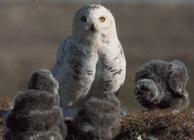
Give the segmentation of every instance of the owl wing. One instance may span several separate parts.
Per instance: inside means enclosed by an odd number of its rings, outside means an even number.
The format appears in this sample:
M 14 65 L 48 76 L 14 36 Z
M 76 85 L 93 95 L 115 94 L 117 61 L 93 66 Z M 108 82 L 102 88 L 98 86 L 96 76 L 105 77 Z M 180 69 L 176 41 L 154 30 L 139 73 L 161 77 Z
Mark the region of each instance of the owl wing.
M 88 47 L 78 44 L 71 38 L 67 38 L 60 46 L 57 53 L 57 56 L 55 65 L 52 71 L 53 75 L 59 83 L 59 91 L 61 103 L 62 108 L 63 107 L 68 106 L 72 106 L 82 98 L 84 98 L 87 94 L 94 80 L 96 69 L 96 65 L 98 57 L 96 53 L 89 50 L 85 50 L 90 47 Z
M 70 36 L 69 38 L 65 39 L 60 45 L 57 51 L 57 53 L 55 65 L 52 71 L 54 75 L 56 72 L 57 74 L 58 67 L 62 66 L 65 62 L 64 60 L 65 60 L 68 55 L 69 48 L 71 47 L 72 40 Z
M 118 90 L 114 93 L 118 96 L 119 95 L 121 87 L 123 86 L 125 80 L 126 74 L 126 67 L 127 63 L 126 65 L 126 60 L 123 48 L 120 42 L 119 41 L 118 48 L 120 48 L 119 55 L 117 55 L 121 57 L 120 58 L 118 61 L 116 60 L 117 56 L 115 59 L 115 61 L 116 61 L 118 62 L 120 69 L 112 74 L 118 78 L 118 79 L 117 81 L 121 84 L 118 86 Z
M 121 79 L 120 77 L 121 83 L 121 87 L 123 85 L 125 80 L 126 74 L 126 67 L 127 63 L 126 65 L 126 60 L 123 48 L 120 42 L 119 41 L 120 54 L 121 58 L 120 63 L 121 66 L 120 67 L 122 68 L 121 77 L 120 75 Z
M 98 75 L 97 75 L 101 81 L 97 83 L 100 83 L 98 89 L 101 89 L 103 93 L 104 92 L 116 93 L 114 94 L 118 95 L 119 93 L 119 91 L 124 82 L 126 73 L 126 61 L 123 49 L 120 43 L 120 41 L 118 44 L 112 47 L 112 48 L 108 46 L 107 48 L 100 52 L 98 53 L 100 53 L 99 57 L 100 57 L 98 65 L 98 70 L 97 68 Z
M 71 71 L 70 73 L 71 69 L 69 68 L 69 64 L 66 62 L 68 61 L 70 57 L 69 52 L 70 54 L 70 50 L 72 47 L 72 39 L 73 38 L 69 37 L 63 41 L 60 45 L 57 51 L 56 60 L 54 66 L 52 70 L 52 73 L 55 79 L 58 81 L 59 85 L 59 89 L 60 99 L 62 98 L 61 96 L 68 95 L 65 92 L 63 95 L 63 93 L 65 89 L 64 89 L 67 85 L 67 79 L 68 81 L 67 75 L 70 75 Z M 67 102 L 71 99 L 69 99 L 68 96 L 66 98 L 67 101 L 64 101 Z M 66 97 L 62 97 L 64 98 Z

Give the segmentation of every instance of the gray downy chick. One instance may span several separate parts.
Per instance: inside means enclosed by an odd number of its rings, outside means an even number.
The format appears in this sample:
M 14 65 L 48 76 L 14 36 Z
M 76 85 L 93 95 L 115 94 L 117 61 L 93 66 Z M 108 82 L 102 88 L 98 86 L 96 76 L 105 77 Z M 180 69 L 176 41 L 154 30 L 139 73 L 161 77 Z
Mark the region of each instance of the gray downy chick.
M 29 82 L 27 90 L 21 93 L 17 96 L 15 100 L 15 104 L 13 109 L 8 116 L 6 122 L 8 131 L 5 135 L 5 140 L 62 140 L 66 137 L 67 133 L 66 125 L 64 123 L 64 119 L 62 110 L 59 106 L 59 101 L 57 92 L 58 88 L 58 84 L 56 80 L 52 77 L 51 73 L 47 70 L 39 70 L 34 72 Z
M 136 73 L 135 78 L 135 96 L 139 103 L 150 110 L 150 109 L 161 108 L 159 109 L 168 108 L 177 109 L 181 111 L 188 107 L 190 102 L 189 101 L 188 93 L 186 90 L 186 85 L 189 78 L 188 71 L 185 65 L 182 61 L 176 60 L 168 62 L 169 61 L 155 60 L 151 60 L 142 65 Z
M 84 139 L 85 140 L 110 140 L 112 139 L 119 133 L 120 129 L 120 123 L 121 111 L 120 102 L 119 100 L 114 93 L 103 93 L 103 94 L 93 97 L 90 98 L 84 105 L 81 109 L 78 114 L 75 118 L 75 122 L 77 129 L 79 132 L 77 139 L 80 140 Z

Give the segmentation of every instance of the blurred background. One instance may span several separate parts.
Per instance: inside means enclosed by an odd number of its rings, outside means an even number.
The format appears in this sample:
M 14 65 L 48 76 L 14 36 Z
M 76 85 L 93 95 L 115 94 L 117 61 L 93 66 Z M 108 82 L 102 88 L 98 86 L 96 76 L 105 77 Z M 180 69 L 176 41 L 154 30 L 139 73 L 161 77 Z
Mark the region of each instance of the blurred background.
M 125 83 L 121 91 L 120 97 L 124 106 L 131 108 L 139 107 L 133 95 L 133 91 L 134 85 L 133 81 L 135 73 L 142 63 L 151 59 L 161 59 L 168 60 L 179 59 L 185 62 L 189 70 L 190 76 L 187 88 L 190 94 L 192 106 L 194 103 L 194 35 L 194 0 L 100 0 L 102 4 L 109 8 L 115 16 L 119 37 L 124 48 L 127 59 L 127 75 Z M 99 0 L 23 0 L 0 0 L 0 98 L 7 96 L 14 96 L 20 91 L 25 89 L 28 80 L 34 70 L 41 68 L 46 68 L 51 69 L 54 63 L 57 49 L 62 40 L 71 34 L 71 24 L 74 13 L 82 6 L 88 3 L 98 3 Z

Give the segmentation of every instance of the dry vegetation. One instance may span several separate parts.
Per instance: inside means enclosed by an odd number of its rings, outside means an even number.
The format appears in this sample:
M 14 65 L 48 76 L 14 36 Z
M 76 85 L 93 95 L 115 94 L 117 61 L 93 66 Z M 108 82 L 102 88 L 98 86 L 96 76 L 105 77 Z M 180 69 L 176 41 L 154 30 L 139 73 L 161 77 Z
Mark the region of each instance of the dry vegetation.
M 194 108 L 193 110 L 192 108 L 184 112 L 180 113 L 179 113 L 174 110 L 158 110 L 147 112 L 134 111 L 130 111 L 130 115 L 126 117 L 124 117 L 121 121 L 121 125 L 122 127 L 120 133 L 114 140 L 193 140 L 194 138 Z M 11 103 L 12 105 L 12 101 L 10 98 L 6 98 L 1 100 L 0 109 L 0 140 L 2 140 L 3 135 L 6 130 L 5 127 L 5 117 L 3 112 L 5 112 L 9 110 Z M 67 123 L 69 128 L 74 128 L 72 127 L 71 127 L 71 123 Z M 67 137 L 72 140 L 70 136 Z M 75 130 L 69 130 L 71 131 L 69 132 L 73 131 Z
M 11 96 L 16 94 L 20 90 L 24 89 L 26 81 L 29 77 L 34 69 L 41 68 L 51 68 L 54 62 L 57 49 L 61 41 L 71 33 L 71 22 L 73 15 L 80 5 L 62 4 L 49 4 L 44 1 L 38 3 L 10 4 L 0 3 L 0 25 L 1 29 L 0 36 L 0 87 L 0 96 Z M 115 16 L 117 23 L 119 37 L 124 47 L 128 63 L 126 83 L 122 90 L 121 98 L 123 103 L 132 107 L 137 105 L 132 95 L 133 87 L 133 76 L 140 64 L 149 59 L 180 59 L 184 61 L 188 67 L 191 77 L 188 87 L 192 100 L 194 99 L 192 93 L 194 90 L 193 82 L 194 84 L 194 57 L 193 53 L 194 49 L 194 43 L 193 39 L 194 35 L 194 6 L 155 5 L 107 5 L 111 10 Z
M 164 111 L 159 110 L 147 112 L 135 113 L 125 118 L 121 121 L 122 127 L 121 133 L 120 134 L 117 138 L 117 140 L 124 139 L 131 139 L 133 140 L 139 138 L 151 140 L 155 139 L 164 140 L 190 140 L 194 139 L 193 132 L 194 134 L 194 110 L 192 109 L 182 113 L 177 113 L 176 111 L 168 110 L 162 110 Z

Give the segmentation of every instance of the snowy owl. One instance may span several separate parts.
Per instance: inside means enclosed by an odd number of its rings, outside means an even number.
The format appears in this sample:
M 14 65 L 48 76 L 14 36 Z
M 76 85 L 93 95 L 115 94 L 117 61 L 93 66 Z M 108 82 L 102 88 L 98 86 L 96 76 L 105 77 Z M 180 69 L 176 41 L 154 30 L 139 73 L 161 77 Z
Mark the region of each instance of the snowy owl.
M 85 6 L 78 10 L 73 19 L 72 31 L 72 35 L 68 38 L 63 41 L 59 48 L 57 53 L 57 57 L 55 65 L 52 71 L 54 76 L 59 82 L 59 86 L 60 102 L 62 107 L 66 110 L 64 113 L 70 116 L 74 116 L 71 114 L 72 110 L 82 105 L 86 100 L 86 99 L 95 94 L 99 94 L 103 92 L 115 93 L 116 94 L 119 90 L 125 79 L 126 67 L 126 62 L 123 50 L 119 40 L 118 40 L 115 21 L 113 16 L 109 10 L 103 6 L 95 4 L 92 4 Z M 68 111 L 68 110 L 69 108 L 72 108 Z
M 135 91 L 135 95 L 138 101 L 145 107 L 149 109 L 160 108 L 171 108 L 180 110 L 180 111 L 188 107 L 189 103 L 189 100 L 188 93 L 186 90 L 186 84 L 189 78 L 188 72 L 186 67 L 184 63 L 183 62 L 178 60 L 170 61 L 154 60 L 152 60 L 147 62 L 143 65 L 140 68 L 137 72 L 135 78 L 135 84 L 136 86 Z

